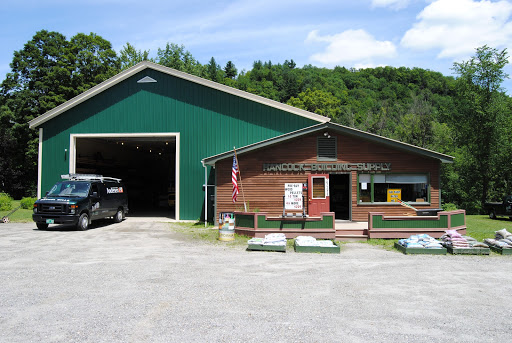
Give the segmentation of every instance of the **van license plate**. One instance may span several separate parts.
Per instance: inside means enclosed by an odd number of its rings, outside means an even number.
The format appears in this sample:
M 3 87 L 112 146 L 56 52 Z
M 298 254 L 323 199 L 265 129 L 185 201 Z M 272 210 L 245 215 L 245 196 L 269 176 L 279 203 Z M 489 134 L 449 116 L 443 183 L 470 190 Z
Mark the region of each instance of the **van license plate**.
M 49 224 L 54 224 L 54 219 L 46 219 L 46 223 Z

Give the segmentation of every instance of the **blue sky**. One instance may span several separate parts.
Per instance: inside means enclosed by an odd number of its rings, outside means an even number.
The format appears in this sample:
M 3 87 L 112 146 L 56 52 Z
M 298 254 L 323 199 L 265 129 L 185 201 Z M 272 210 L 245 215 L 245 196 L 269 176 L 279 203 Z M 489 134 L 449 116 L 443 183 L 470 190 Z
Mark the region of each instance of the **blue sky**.
M 451 75 L 452 62 L 466 60 L 473 55 L 475 48 L 484 44 L 501 49 L 510 47 L 512 42 L 512 0 L 336 0 L 235 0 L 229 1 L 165 0 L 2 0 L 0 16 L 1 39 L 0 62 L 0 78 L 4 80 L 15 50 L 21 50 L 37 31 L 44 29 L 63 33 L 68 39 L 77 33 L 95 33 L 110 41 L 118 53 L 128 41 L 138 49 L 150 50 L 150 56 L 155 56 L 158 48 L 164 48 L 167 42 L 184 45 L 200 63 L 207 63 L 212 56 L 223 67 L 229 59 L 234 62 L 239 71 L 251 68 L 253 61 L 258 60 L 280 63 L 292 59 L 301 67 L 306 64 L 331 68 L 337 65 L 357 68 L 389 65 L 393 66 L 420 67 Z M 504 85 L 511 95 L 512 83 L 509 79 Z M 512 66 L 507 66 L 506 72 L 512 75 Z

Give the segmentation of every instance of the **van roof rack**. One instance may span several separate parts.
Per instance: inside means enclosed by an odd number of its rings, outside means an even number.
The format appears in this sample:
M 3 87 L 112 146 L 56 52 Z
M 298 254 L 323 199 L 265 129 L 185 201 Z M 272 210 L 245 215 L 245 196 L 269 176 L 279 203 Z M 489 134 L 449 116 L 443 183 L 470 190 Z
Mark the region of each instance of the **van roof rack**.
M 121 182 L 121 179 L 117 178 L 107 177 L 101 176 L 103 175 L 91 174 L 64 174 L 60 177 L 64 180 L 86 181 L 98 180 L 102 182 L 105 181 L 112 181 Z

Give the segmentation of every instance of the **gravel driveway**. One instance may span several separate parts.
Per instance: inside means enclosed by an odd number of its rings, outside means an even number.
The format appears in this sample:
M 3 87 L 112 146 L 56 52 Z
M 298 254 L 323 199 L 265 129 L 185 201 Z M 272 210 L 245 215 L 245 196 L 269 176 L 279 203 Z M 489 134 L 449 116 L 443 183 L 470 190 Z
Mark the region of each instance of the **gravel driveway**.
M 353 243 L 344 245 L 340 255 L 257 252 L 187 240 L 171 230 L 173 224 L 138 222 L 129 218 L 121 224 L 98 225 L 85 233 L 56 226 L 54 230 L 38 231 L 33 224 L 0 224 L 0 342 L 245 342 L 249 341 L 308 342 L 509 342 L 512 334 L 512 256 L 408 256 L 363 244 Z

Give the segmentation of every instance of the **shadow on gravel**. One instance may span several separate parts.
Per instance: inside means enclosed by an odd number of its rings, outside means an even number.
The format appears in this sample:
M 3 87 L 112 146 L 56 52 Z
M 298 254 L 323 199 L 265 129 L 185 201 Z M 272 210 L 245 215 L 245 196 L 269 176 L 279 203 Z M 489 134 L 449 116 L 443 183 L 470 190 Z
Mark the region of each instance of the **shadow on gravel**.
M 68 225 L 61 224 L 57 225 L 51 225 L 46 229 L 39 229 L 34 225 L 33 231 L 46 231 L 59 232 L 63 232 L 82 231 L 77 229 L 77 227 L 73 225 Z M 104 219 L 99 219 L 101 220 L 96 220 L 90 225 L 88 230 L 87 231 L 93 230 L 99 228 L 105 227 L 116 224 L 112 221 L 114 220 Z

